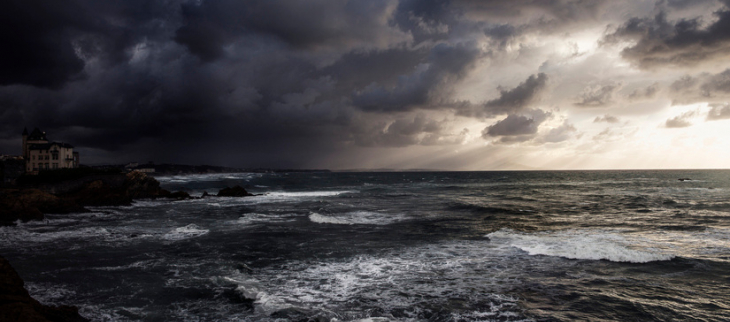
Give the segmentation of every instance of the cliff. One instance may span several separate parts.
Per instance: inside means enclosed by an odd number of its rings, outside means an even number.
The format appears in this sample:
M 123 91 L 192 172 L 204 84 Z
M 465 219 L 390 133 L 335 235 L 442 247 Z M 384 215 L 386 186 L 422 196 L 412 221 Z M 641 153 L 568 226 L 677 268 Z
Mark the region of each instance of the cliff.
M 0 321 L 6 322 L 23 321 L 46 322 L 78 322 L 87 321 L 89 320 L 79 315 L 78 308 L 71 306 L 48 306 L 40 304 L 38 301 L 32 298 L 24 287 L 24 282 L 18 274 L 6 259 L 0 256 Z

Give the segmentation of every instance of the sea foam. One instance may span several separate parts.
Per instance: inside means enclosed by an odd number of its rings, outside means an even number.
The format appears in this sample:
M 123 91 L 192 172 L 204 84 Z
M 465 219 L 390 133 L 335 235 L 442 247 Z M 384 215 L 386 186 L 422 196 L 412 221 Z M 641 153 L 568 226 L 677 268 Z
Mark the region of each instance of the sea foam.
M 356 211 L 339 214 L 325 215 L 313 212 L 310 213 L 309 218 L 312 222 L 323 224 L 328 224 L 351 225 L 358 224 L 381 225 L 389 224 L 402 219 L 402 216 L 396 215 L 395 216 L 377 212 L 365 211 Z
M 573 230 L 535 233 L 531 234 L 516 232 L 510 229 L 503 229 L 486 235 L 492 243 L 503 244 L 518 248 L 532 255 L 541 255 L 556 256 L 571 259 L 606 260 L 617 262 L 645 263 L 655 261 L 671 260 L 674 256 L 652 248 L 635 249 L 630 246 L 635 243 L 616 233 L 608 232 L 584 230 Z
M 206 229 L 201 229 L 200 227 L 194 224 L 190 224 L 183 227 L 179 227 L 174 229 L 165 235 L 161 238 L 168 240 L 180 240 L 192 238 L 201 236 L 210 232 Z

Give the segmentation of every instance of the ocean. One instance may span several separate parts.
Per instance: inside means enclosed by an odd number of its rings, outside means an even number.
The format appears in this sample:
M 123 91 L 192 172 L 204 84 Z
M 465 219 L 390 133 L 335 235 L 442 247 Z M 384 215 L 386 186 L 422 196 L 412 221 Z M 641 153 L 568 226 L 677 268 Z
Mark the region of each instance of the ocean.
M 182 201 L 140 200 L 130 206 L 93 208 L 91 213 L 48 215 L 47 220 L 0 228 L 0 252 L 17 268 L 32 296 L 47 304 L 78 305 L 81 314 L 95 321 L 629 321 L 730 321 L 730 170 L 636 171 L 440 172 L 394 172 L 239 173 L 157 177 L 164 189 L 186 191 L 196 196 L 239 184 L 258 196 L 240 198 L 218 197 Z

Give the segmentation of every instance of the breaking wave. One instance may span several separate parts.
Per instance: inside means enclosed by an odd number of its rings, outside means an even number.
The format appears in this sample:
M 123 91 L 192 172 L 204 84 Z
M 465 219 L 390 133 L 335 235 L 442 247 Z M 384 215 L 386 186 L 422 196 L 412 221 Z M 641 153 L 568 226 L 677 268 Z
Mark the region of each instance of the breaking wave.
M 579 230 L 574 230 L 555 232 L 549 232 L 529 234 L 516 232 L 510 229 L 503 229 L 486 235 L 493 243 L 507 245 L 518 248 L 532 255 L 542 255 L 562 257 L 570 259 L 605 260 L 616 262 L 623 262 L 642 263 L 671 260 L 674 256 L 663 252 L 657 249 L 646 248 L 642 249 L 634 249 L 631 241 L 620 235 L 613 233 L 597 231 Z
M 179 227 L 174 229 L 161 237 L 164 239 L 173 241 L 186 239 L 198 237 L 209 233 L 209 230 L 200 228 L 200 227 L 194 224 L 190 224 L 183 227 Z
M 367 211 L 355 211 L 341 214 L 325 215 L 313 212 L 309 214 L 309 218 L 312 222 L 322 224 L 328 224 L 351 225 L 357 224 L 376 225 L 386 225 L 402 219 L 402 216 L 398 215 L 391 215 L 382 213 Z

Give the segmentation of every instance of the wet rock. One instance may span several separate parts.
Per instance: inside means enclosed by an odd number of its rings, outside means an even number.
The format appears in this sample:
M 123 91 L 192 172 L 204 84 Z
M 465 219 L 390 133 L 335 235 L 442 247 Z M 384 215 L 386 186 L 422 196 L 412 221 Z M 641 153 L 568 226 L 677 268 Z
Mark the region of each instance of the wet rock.
M 78 307 L 68 306 L 49 306 L 43 305 L 31 297 L 24 287 L 24 282 L 6 259 L 0 256 L 0 321 L 14 322 L 15 321 L 31 321 L 44 322 L 48 321 L 59 322 L 73 322 L 90 321 L 78 314 Z
M 252 269 L 248 266 L 246 264 L 240 263 L 236 265 L 236 269 L 240 272 L 251 274 L 253 273 L 253 269 Z
M 126 174 L 126 179 L 123 188 L 126 195 L 132 199 L 145 198 L 151 198 L 162 197 L 170 193 L 160 187 L 160 183 L 152 177 L 148 176 L 144 173 L 137 171 L 133 171 Z
M 36 189 L 4 189 L 0 191 L 0 225 L 9 225 L 18 220 L 25 222 L 31 220 L 40 220 L 44 219 L 44 213 L 62 213 L 83 212 L 87 210 L 73 200 L 64 199 L 43 191 Z
M 11 225 L 16 221 L 43 220 L 46 213 L 61 213 L 88 212 L 83 206 L 111 206 L 130 205 L 134 199 L 166 197 L 177 199 L 190 199 L 189 193 L 181 192 L 171 193 L 164 189 L 160 188 L 160 184 L 156 179 L 138 171 L 134 171 L 126 174 L 107 175 L 100 179 L 87 180 L 83 178 L 75 178 L 67 179 L 75 183 L 66 185 L 64 181 L 55 183 L 56 186 L 64 186 L 64 189 L 45 190 L 37 189 L 43 185 L 28 185 L 21 189 L 0 189 L 0 225 Z M 53 194 L 55 190 L 63 191 L 63 193 Z
M 171 194 L 164 196 L 167 198 L 179 200 L 182 200 L 191 199 L 191 197 L 187 192 L 181 191 L 176 191 L 178 192 L 169 193 Z
M 238 186 L 231 187 L 227 187 L 222 189 L 218 192 L 217 196 L 222 197 L 220 196 L 231 197 L 238 197 L 253 196 L 253 194 L 248 193 L 243 187 L 236 185 Z
M 106 206 L 127 205 L 131 204 L 132 200 L 124 191 L 122 188 L 114 188 L 99 180 L 88 183 L 76 192 L 64 195 L 63 197 L 77 202 L 78 204 L 88 206 Z
M 160 184 L 156 179 L 138 171 L 133 171 L 124 175 L 124 183 L 120 186 L 112 186 L 101 180 L 97 180 L 86 184 L 79 190 L 69 193 L 63 195 L 63 197 L 73 200 L 80 205 L 87 206 L 110 206 L 129 205 L 134 199 L 166 197 L 175 198 L 180 198 L 185 195 L 180 194 L 172 195 L 169 191 L 160 188 Z
M 201 194 L 201 198 L 205 198 L 210 196 L 207 191 L 204 191 L 202 195 Z

